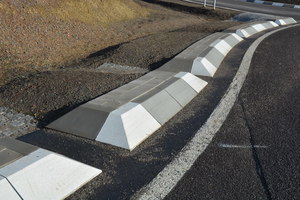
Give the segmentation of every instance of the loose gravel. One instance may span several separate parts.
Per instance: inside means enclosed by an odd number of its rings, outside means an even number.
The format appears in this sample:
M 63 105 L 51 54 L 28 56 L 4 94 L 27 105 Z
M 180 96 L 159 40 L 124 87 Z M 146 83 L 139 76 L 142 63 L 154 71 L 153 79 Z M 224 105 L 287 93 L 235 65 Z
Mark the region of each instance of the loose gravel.
M 120 65 L 112 63 L 105 63 L 103 64 L 97 68 L 96 69 L 97 71 L 102 72 L 118 73 L 123 74 L 141 73 L 147 73 L 148 71 L 148 70 L 137 67 L 128 66 L 124 65 Z
M 33 117 L 29 115 L 25 115 L 21 113 L 19 113 L 15 111 L 5 107 L 0 107 L 0 138 L 7 136 L 16 136 L 28 133 L 36 129 L 37 123 L 37 122 Z

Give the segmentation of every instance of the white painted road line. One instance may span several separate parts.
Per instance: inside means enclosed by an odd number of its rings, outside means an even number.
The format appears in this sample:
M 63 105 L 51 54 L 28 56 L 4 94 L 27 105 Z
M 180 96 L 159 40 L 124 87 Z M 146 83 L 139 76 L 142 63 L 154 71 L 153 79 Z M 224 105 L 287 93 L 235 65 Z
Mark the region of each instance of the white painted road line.
M 259 145 L 249 146 L 251 145 L 241 145 L 225 144 L 221 144 L 223 143 L 217 145 L 220 147 L 225 148 L 237 148 L 244 149 L 259 148 L 268 148 L 267 146 Z
M 149 184 L 144 187 L 134 195 L 131 199 L 135 200 L 136 199 L 144 200 L 145 199 L 149 200 L 158 199 L 162 199 L 173 189 L 183 176 L 190 168 L 196 160 L 203 152 L 212 140 L 215 134 L 219 130 L 226 119 L 237 98 L 240 91 L 247 75 L 250 65 L 252 57 L 256 49 L 261 42 L 267 37 L 274 33 L 287 28 L 289 28 L 285 27 L 271 32 L 264 35 L 257 39 L 250 47 L 247 51 L 243 58 L 242 62 L 239 69 L 237 73 L 225 94 L 218 105 L 209 118 L 205 124 L 200 128 L 192 139 L 182 150 L 174 159 L 171 163 L 166 166 Z

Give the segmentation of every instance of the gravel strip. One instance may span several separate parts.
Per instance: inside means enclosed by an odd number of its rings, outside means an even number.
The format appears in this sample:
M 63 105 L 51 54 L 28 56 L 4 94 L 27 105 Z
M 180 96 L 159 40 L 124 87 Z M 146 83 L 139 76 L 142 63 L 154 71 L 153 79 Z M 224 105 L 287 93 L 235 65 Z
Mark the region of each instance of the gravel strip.
M 143 69 L 138 67 L 134 67 L 125 65 L 120 65 L 112 63 L 105 63 L 103 64 L 97 68 L 96 67 L 96 71 L 103 72 L 115 73 L 126 74 L 139 73 L 144 74 L 142 73 L 147 73 L 148 71 L 147 69 Z
M 5 107 L 0 107 L 0 138 L 7 136 L 16 136 L 27 133 L 34 130 L 36 128 L 37 122 L 32 116 L 23 114 L 7 108 Z

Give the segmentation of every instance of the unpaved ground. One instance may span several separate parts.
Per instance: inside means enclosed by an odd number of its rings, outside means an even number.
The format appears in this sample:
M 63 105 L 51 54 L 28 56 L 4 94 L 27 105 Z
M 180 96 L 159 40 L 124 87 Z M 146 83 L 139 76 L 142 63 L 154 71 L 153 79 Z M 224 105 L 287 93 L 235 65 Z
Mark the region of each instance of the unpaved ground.
M 141 5 L 156 11 L 147 18 L 118 23 L 111 27 L 111 30 L 115 30 L 116 35 L 105 38 L 110 43 L 116 43 L 117 45 L 102 49 L 84 58 L 79 56 L 64 64 L 43 67 L 39 66 L 29 70 L 20 71 L 19 69 L 13 68 L 13 77 L 6 77 L 10 80 L 0 87 L 0 106 L 11 108 L 19 112 L 31 115 L 38 119 L 41 126 L 51 121 L 78 105 L 120 86 L 143 75 L 143 73 L 139 73 L 125 74 L 121 73 L 102 72 L 96 69 L 103 63 L 108 62 L 142 68 L 150 70 L 157 68 L 188 46 L 194 42 L 214 32 L 223 30 L 238 24 L 235 22 L 218 20 L 235 14 L 228 11 L 215 11 L 211 18 L 206 16 L 207 12 L 198 6 L 192 8 L 190 4 L 176 7 L 171 7 L 175 5 L 168 0 L 168 4 L 163 4 L 165 7 L 138 1 Z

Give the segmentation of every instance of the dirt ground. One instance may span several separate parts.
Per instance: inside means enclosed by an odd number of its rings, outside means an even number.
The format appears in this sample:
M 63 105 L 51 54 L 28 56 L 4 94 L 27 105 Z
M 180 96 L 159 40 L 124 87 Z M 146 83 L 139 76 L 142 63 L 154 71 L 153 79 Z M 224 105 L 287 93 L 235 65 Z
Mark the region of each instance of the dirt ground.
M 71 29 L 67 29 L 73 39 L 56 42 L 46 41 L 40 36 L 39 41 L 31 46 L 23 46 L 20 51 L 25 51 L 26 56 L 15 58 L 13 53 L 7 51 L 2 58 L 2 72 L 0 91 L 0 106 L 8 107 L 20 112 L 34 116 L 42 126 L 55 119 L 76 106 L 114 89 L 143 75 L 143 73 L 122 73 L 100 72 L 97 68 L 102 64 L 107 62 L 152 70 L 157 68 L 181 51 L 196 41 L 214 32 L 221 31 L 239 23 L 228 20 L 236 12 L 217 10 L 218 11 L 206 10 L 201 7 L 186 3 L 174 4 L 180 2 L 175 0 L 161 1 L 135 1 L 142 6 L 153 11 L 150 16 L 116 23 L 109 27 L 112 34 L 98 38 L 97 31 L 89 32 L 84 31 L 77 33 L 78 27 Z M 44 52 L 34 48 L 40 48 L 39 45 L 45 45 L 51 49 L 47 53 L 51 54 L 46 61 L 40 58 Z M 74 33 L 86 38 L 87 44 L 77 46 L 81 41 Z M 44 26 L 51 30 L 51 26 L 56 26 L 65 31 L 65 27 L 59 27 L 60 23 L 48 25 L 46 20 Z M 72 50 L 65 59 L 64 55 L 64 47 L 69 45 Z M 31 23 L 30 28 L 31 32 L 35 32 L 38 27 Z M 51 58 L 60 57 L 56 60 Z M 22 33 L 25 31 L 17 29 Z M 30 53 L 26 54 L 30 49 Z M 86 46 L 86 49 L 81 49 Z M 43 42 L 48 44 L 41 44 Z

